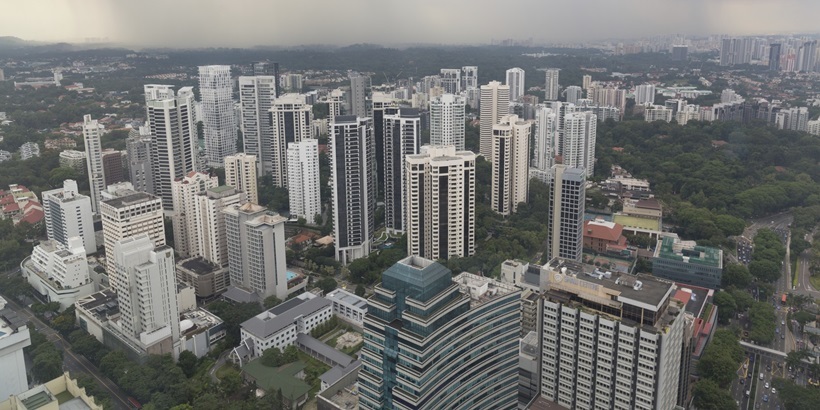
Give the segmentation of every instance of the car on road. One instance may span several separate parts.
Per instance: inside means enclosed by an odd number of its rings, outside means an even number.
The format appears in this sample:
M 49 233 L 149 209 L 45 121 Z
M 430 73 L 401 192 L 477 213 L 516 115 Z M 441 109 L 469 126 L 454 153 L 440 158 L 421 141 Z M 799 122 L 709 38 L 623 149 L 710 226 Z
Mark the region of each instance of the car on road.
M 768 394 L 764 394 L 763 399 L 764 402 L 768 402 L 769 401 L 769 397 Z
M 781 325 L 785 325 L 785 321 L 783 319 L 781 322 Z
M 781 339 L 785 339 L 785 334 L 781 334 Z
M 747 397 L 750 396 L 750 390 L 746 390 L 746 395 Z
M 776 394 L 776 388 L 774 387 L 771 388 L 771 393 L 774 394 Z
M 766 389 L 769 389 L 770 387 L 770 385 L 767 381 L 764 385 L 765 390 Z
M 765 375 L 761 372 L 759 375 L 759 380 L 763 380 L 764 376 Z

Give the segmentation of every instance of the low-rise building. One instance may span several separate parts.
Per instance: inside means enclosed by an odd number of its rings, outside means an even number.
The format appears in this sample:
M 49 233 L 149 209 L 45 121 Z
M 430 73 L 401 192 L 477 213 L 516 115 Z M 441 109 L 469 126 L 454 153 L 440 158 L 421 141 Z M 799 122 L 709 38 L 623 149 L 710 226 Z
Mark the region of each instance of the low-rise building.
M 635 235 L 646 235 L 656 239 L 659 238 L 662 232 L 662 206 L 658 200 L 654 198 L 630 200 L 623 200 L 623 210 L 613 215 L 613 222 L 617 223 L 623 226 L 623 232 Z
M 241 365 L 261 356 L 264 350 L 273 347 L 283 350 L 295 342 L 298 334 L 305 333 L 309 334 L 313 329 L 330 319 L 333 315 L 331 301 L 308 292 L 298 296 L 253 317 L 240 325 L 240 345 L 233 349 L 231 353 L 231 360 Z
M 298 408 L 307 402 L 311 386 L 304 382 L 305 374 L 304 369 L 308 366 L 303 362 L 299 361 L 287 364 L 277 367 L 269 367 L 263 364 L 260 358 L 243 365 L 241 375 L 245 381 L 256 385 L 258 390 L 257 395 L 262 396 L 269 394 L 277 394 L 277 391 L 281 391 L 287 409 L 294 409 Z
M 40 156 L 40 152 L 39 145 L 35 142 L 27 142 L 19 147 L 21 161 L 22 160 L 27 160 L 31 158 L 38 157 Z
M 57 149 L 71 150 L 77 147 L 77 143 L 75 139 L 67 137 L 62 138 L 46 139 L 44 142 L 44 146 L 46 150 Z
M 109 288 L 79 299 L 75 305 L 75 316 L 80 327 L 106 346 L 110 348 L 123 350 L 130 359 L 141 362 L 145 360 L 149 354 L 162 354 L 160 343 L 144 345 L 125 336 L 122 332 L 120 321 L 121 314 L 116 293 Z M 208 353 L 213 346 L 224 338 L 226 330 L 223 321 L 217 316 L 202 308 L 181 312 L 179 319 L 180 333 L 180 351 L 189 350 L 199 358 Z M 184 286 L 181 291 L 186 291 Z
M 202 256 L 186 259 L 177 262 L 176 269 L 177 281 L 188 283 L 194 287 L 197 298 L 208 298 L 221 293 L 226 290 L 230 282 L 229 272 L 227 267 L 220 267 L 206 260 Z
M 21 265 L 23 275 L 31 286 L 45 299 L 51 302 L 58 302 L 61 310 L 68 308 L 81 298 L 92 294 L 95 290 L 95 285 L 91 279 L 91 272 L 87 261 L 82 239 L 78 237 L 70 237 L 69 246 L 65 246 L 53 240 L 46 240 L 35 246 L 30 257 L 24 259 Z
M 327 294 L 325 298 L 331 301 L 333 313 L 338 317 L 362 329 L 365 314 L 367 313 L 367 301 L 364 299 L 343 289 L 337 289 Z
M 678 237 L 666 236 L 659 240 L 652 259 L 652 271 L 654 276 L 664 278 L 685 284 L 711 289 L 719 289 L 721 285 L 723 262 L 723 253 L 721 249 L 697 245 L 694 241 L 681 241 Z
M 180 340 L 182 350 L 190 351 L 200 358 L 209 353 L 211 348 L 226 336 L 226 328 L 224 322 L 217 316 L 203 308 L 182 312 L 180 319 Z
M 85 151 L 69 150 L 65 150 L 60 152 L 59 157 L 59 161 L 60 167 L 70 168 L 74 169 L 79 172 L 83 172 L 86 168 L 86 155 Z
M 44 219 L 44 213 L 43 208 L 36 194 L 24 186 L 17 184 L 11 184 L 8 191 L 0 190 L 0 219 L 12 218 L 14 225 L 24 222 L 34 225 L 40 222 Z
M 584 225 L 583 242 L 584 249 L 599 254 L 612 254 L 620 256 L 629 256 L 630 252 L 627 248 L 627 242 L 625 237 L 622 233 L 624 228 L 619 224 L 599 219 L 586 221 Z
M 7 396 L 7 400 L 0 402 L 0 410 L 61 410 L 103 410 L 102 406 L 96 403 L 95 398 L 87 394 L 84 388 L 80 387 L 77 381 L 71 378 L 67 371 L 56 378 L 43 384 L 34 387 L 24 392 Z
M 648 180 L 629 177 L 625 177 L 615 176 L 604 181 L 605 185 L 608 190 L 614 190 L 619 192 L 626 191 L 651 191 L 650 187 L 650 183 Z

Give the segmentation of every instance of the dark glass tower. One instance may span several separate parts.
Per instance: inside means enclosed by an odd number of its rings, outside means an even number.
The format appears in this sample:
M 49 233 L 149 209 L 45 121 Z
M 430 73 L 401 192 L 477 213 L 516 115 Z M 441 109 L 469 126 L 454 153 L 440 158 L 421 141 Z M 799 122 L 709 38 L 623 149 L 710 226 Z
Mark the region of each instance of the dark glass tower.
M 465 272 L 453 278 L 450 271 L 439 263 L 417 256 L 411 256 L 396 263 L 383 274 L 382 281 L 368 301 L 368 310 L 364 325 L 365 342 L 361 353 L 362 367 L 359 374 L 360 409 L 513 409 L 517 407 L 518 369 L 518 340 L 520 325 L 520 289 L 487 278 Z

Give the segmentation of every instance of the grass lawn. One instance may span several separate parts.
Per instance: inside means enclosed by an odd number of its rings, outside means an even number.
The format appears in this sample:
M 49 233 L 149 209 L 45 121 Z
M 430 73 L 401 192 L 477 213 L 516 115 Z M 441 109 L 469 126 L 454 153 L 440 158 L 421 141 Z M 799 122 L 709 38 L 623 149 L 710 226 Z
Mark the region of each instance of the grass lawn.
M 238 370 L 234 365 L 229 363 L 224 363 L 220 368 L 216 370 L 215 374 L 217 378 L 221 379 L 227 374 L 231 372 L 239 372 L 239 368 Z

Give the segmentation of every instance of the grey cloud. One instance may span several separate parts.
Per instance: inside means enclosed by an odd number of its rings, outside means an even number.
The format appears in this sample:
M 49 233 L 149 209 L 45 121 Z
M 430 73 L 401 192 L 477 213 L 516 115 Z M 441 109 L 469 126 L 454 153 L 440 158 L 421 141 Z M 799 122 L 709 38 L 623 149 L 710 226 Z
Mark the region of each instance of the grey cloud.
M 343 0 L 264 1 L 244 0 L 41 0 L 30 2 L 5 0 L 5 12 L 15 17 L 5 20 L 0 35 L 14 35 L 27 39 L 53 41 L 76 41 L 88 38 L 100 38 L 135 46 L 188 46 L 192 47 L 274 45 L 375 43 L 389 44 L 419 42 L 448 44 L 457 43 L 481 43 L 508 38 L 522 39 L 531 38 L 538 42 L 584 40 L 600 38 L 626 38 L 670 34 L 761 34 L 775 32 L 817 31 L 816 16 L 820 14 L 820 3 L 815 0 L 784 0 L 775 2 L 763 0 L 578 0 L 574 1 L 562 0 Z

